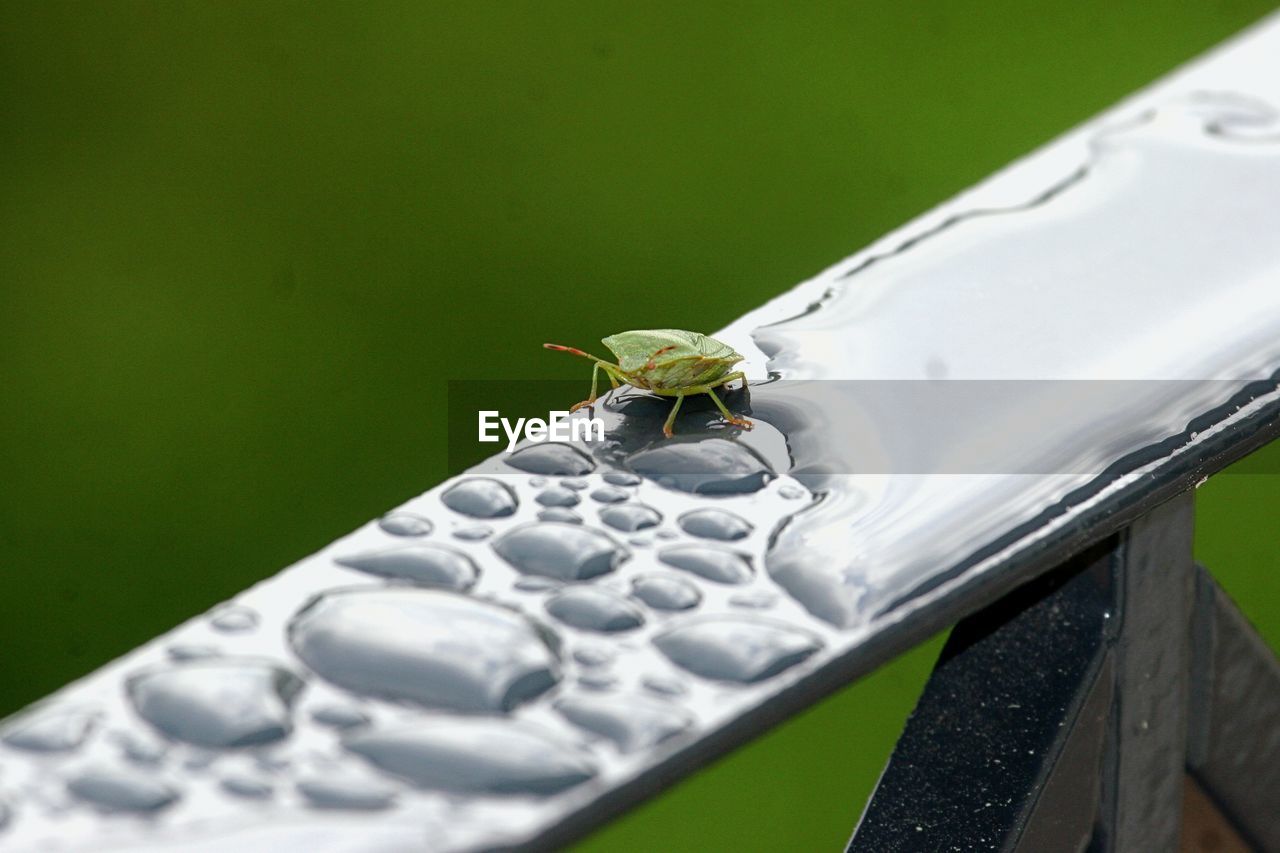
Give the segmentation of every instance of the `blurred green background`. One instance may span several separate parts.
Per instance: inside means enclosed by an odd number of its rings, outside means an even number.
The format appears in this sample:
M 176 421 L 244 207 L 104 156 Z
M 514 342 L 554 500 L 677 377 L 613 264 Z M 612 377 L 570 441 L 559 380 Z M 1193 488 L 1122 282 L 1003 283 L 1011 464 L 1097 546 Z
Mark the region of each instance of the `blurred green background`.
M 961 2 L 564 4 L 552 3 L 7 2 L 0 9 L 0 715 L 16 709 L 293 561 L 446 476 L 444 391 L 447 378 L 584 377 L 581 365 L 538 349 L 546 338 L 587 345 L 618 328 L 674 326 L 713 330 L 1252 22 L 1271 7 L 1263 2 Z M 937 653 L 938 639 L 743 749 L 589 840 L 584 849 L 821 849 L 842 845 Z M 1280 566 L 1274 536 L 1280 477 L 1219 476 L 1201 491 L 1199 550 L 1275 645 L 1280 645 Z

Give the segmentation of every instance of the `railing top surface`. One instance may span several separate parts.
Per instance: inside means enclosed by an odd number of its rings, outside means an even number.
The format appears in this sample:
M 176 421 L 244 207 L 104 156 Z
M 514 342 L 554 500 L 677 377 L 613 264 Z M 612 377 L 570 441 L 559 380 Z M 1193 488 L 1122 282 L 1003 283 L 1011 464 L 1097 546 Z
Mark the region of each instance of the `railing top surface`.
M 517 459 L 498 457 L 420 497 L 60 692 L 7 724 L 0 747 L 0 842 L 15 848 L 224 850 L 236 845 L 304 850 L 321 838 L 354 849 L 467 848 L 560 840 L 597 822 L 828 692 L 1272 436 L 1280 399 L 1271 380 L 1280 363 L 1280 210 L 1280 129 L 1265 104 L 1280 104 L 1280 19 L 1274 18 L 728 327 L 719 335 L 748 355 L 748 375 L 779 371 L 784 381 L 752 391 L 759 427 L 748 435 L 689 431 L 694 441 L 652 444 L 646 415 L 610 413 L 620 443 L 599 458 L 532 447 Z M 843 392 L 841 382 L 945 380 L 1045 383 L 1037 393 L 1059 420 L 1020 426 L 1018 452 L 1040 460 L 1018 471 L 855 473 L 868 446 L 890 459 L 929 436 Z M 1139 383 L 1144 392 L 1064 406 L 1060 389 L 1116 380 Z M 929 442 L 962 446 L 982 443 L 982 408 L 972 407 Z M 847 451 L 830 437 L 852 424 L 863 441 Z M 103 818 L 105 812 L 145 814 L 145 822 Z M 993 421 L 1017 419 L 1013 408 L 985 413 Z

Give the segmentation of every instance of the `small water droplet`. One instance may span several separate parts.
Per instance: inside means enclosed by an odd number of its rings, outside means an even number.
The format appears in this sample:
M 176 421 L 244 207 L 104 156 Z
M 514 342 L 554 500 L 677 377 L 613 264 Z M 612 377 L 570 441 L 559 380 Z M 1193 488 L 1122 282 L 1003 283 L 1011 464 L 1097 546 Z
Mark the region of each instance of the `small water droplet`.
M 731 597 L 728 602 L 733 606 L 751 609 L 766 609 L 772 607 L 777 601 L 777 595 L 765 590 L 759 590 L 737 594 Z
M 280 740 L 292 730 L 291 707 L 304 685 L 295 674 L 269 661 L 246 658 L 217 658 L 169 665 L 130 676 L 125 684 L 129 698 L 140 715 L 166 735 L 193 744 L 214 748 L 250 746 Z
M 396 789 L 378 780 L 348 776 L 340 773 L 309 776 L 298 781 L 296 787 L 314 809 L 363 810 L 369 811 L 386 809 L 394 803 L 396 798 Z
M 637 695 L 616 695 L 578 695 L 568 696 L 554 702 L 555 709 L 574 725 L 611 740 L 623 754 L 649 748 L 688 729 L 694 721 L 687 713 L 665 702 L 660 702 Z
M 221 656 L 221 651 L 216 647 L 211 645 L 182 643 L 169 646 L 166 651 L 170 658 L 177 661 L 194 660 Z
M 491 713 L 507 711 L 548 689 L 560 678 L 554 634 L 527 617 L 509 608 L 446 591 L 399 588 L 344 590 L 324 594 L 312 600 L 292 620 L 288 638 L 303 661 L 322 677 L 349 690 L 446 709 Z
M 578 686 L 595 691 L 603 691 L 608 690 L 614 687 L 618 684 L 618 679 L 612 674 L 605 672 L 585 672 L 579 676 L 577 682 Z
M 695 585 L 684 579 L 669 575 L 648 574 L 634 578 L 632 595 L 654 609 L 671 611 L 686 610 L 696 607 L 702 601 L 702 595 Z
M 567 488 L 579 491 L 584 490 L 589 487 L 589 482 L 585 479 L 577 477 L 571 477 L 560 480 L 560 485 Z
M 633 629 L 643 624 L 644 618 L 640 611 L 624 598 L 613 593 L 593 587 L 574 587 L 560 592 L 547 601 L 546 608 L 549 613 L 563 623 L 580 629 L 604 632 L 615 632 Z
M 661 529 L 656 534 L 657 538 L 668 540 L 677 538 L 679 536 L 674 531 L 667 529 Z
M 751 524 L 737 515 L 720 509 L 708 508 L 687 512 L 678 519 L 679 526 L 688 534 L 697 537 L 722 541 L 735 541 L 749 536 L 753 529 Z
M 28 712 L 4 728 L 0 741 L 13 748 L 36 752 L 64 752 L 78 748 L 86 739 L 96 724 L 96 716 L 83 710 L 59 708 L 42 708 Z
M 634 503 L 627 503 L 607 507 L 601 510 L 599 515 L 602 521 L 609 526 L 623 532 L 635 532 L 655 527 L 661 523 L 662 515 L 656 510 L 646 505 Z
M 615 658 L 615 654 L 609 647 L 585 645 L 575 649 L 573 653 L 574 660 L 583 665 L 589 667 L 603 666 L 612 662 Z
M 220 786 L 225 792 L 238 797 L 257 800 L 266 799 L 272 796 L 274 792 L 274 786 L 269 780 L 265 780 L 258 777 L 238 773 L 228 775 L 220 780 Z
M 548 481 L 548 478 L 544 476 L 535 476 L 530 478 L 528 482 L 529 486 L 536 489 L 540 489 L 546 485 Z
M 779 490 L 779 495 L 783 498 L 789 500 L 794 500 L 804 497 L 806 493 L 804 489 L 796 485 L 789 484 L 782 486 Z
M 319 724 L 341 729 L 369 724 L 370 716 L 358 706 L 347 704 L 330 703 L 319 706 L 311 710 L 310 717 Z
M 559 522 L 569 524 L 583 524 L 583 519 L 577 513 L 565 508 L 554 507 L 542 510 L 537 514 L 537 518 L 542 521 Z
M 518 505 L 517 499 L 512 489 L 504 483 L 491 478 L 470 478 L 457 483 L 446 490 L 441 497 L 442 503 L 453 511 L 476 518 L 486 519 L 504 517 L 514 514 Z
M 524 576 L 517 579 L 513 585 L 513 589 L 529 592 L 544 592 L 550 590 L 558 589 L 563 585 L 562 582 L 552 578 L 540 576 Z
M 638 485 L 642 482 L 642 478 L 632 472 L 614 469 L 607 472 L 603 476 L 603 480 L 611 485 L 620 486 L 634 486 Z
M 685 695 L 687 688 L 680 680 L 663 676 L 647 676 L 642 681 L 643 687 L 654 693 L 665 697 Z
M 482 541 L 492 536 L 493 530 L 490 526 L 482 524 L 477 524 L 456 528 L 452 533 L 453 537 L 463 541 Z
M 137 732 L 120 732 L 116 737 L 116 741 L 120 745 L 123 757 L 136 764 L 153 765 L 160 763 L 166 755 L 167 745 L 156 738 Z
M 556 476 L 579 476 L 587 474 L 594 470 L 595 464 L 591 459 L 573 448 L 561 443 L 549 442 L 527 446 L 508 455 L 505 460 L 507 465 L 529 473 Z
M 674 663 L 695 674 L 709 679 L 745 683 L 753 683 L 767 679 L 806 659 L 821 647 L 821 641 L 814 635 L 781 623 L 741 617 L 720 617 L 688 622 L 655 637 L 654 645 Z
M 613 487 L 606 486 L 597 489 L 591 492 L 591 498 L 599 503 L 614 504 L 624 502 L 630 498 L 630 494 L 623 490 Z
M 594 778 L 596 770 L 589 758 L 573 746 L 536 727 L 523 722 L 477 718 L 441 719 L 407 726 L 364 733 L 346 739 L 345 746 L 384 771 L 404 779 L 419 787 L 466 793 L 501 795 L 550 795 Z
M 151 772 L 127 768 L 92 767 L 82 770 L 67 783 L 67 790 L 77 798 L 110 812 L 156 812 L 179 800 L 180 792 Z
M 226 633 L 238 633 L 252 630 L 257 627 L 259 620 L 258 613 L 244 605 L 221 605 L 210 614 L 210 623 L 216 630 Z
M 555 486 L 543 490 L 535 497 L 535 501 L 544 507 L 574 507 L 581 501 L 579 495 L 573 490 Z
M 432 521 L 422 516 L 402 511 L 398 511 L 387 514 L 378 520 L 379 527 L 385 532 L 395 536 L 410 537 L 425 536 L 430 534 L 433 529 Z
M 440 545 L 424 543 L 405 547 L 344 557 L 334 560 L 340 565 L 381 577 L 409 581 L 422 586 L 448 588 L 462 591 L 472 588 L 479 575 L 479 568 L 469 556 L 455 549 Z
M 564 580 L 584 580 L 614 571 L 629 555 L 625 548 L 605 534 L 590 528 L 555 522 L 538 522 L 517 527 L 505 534 L 494 543 L 493 548 L 504 560 L 523 573 L 548 576 Z
M 654 538 L 651 534 L 640 534 L 627 539 L 628 544 L 638 547 L 647 547 L 653 544 Z
M 752 578 L 753 572 L 749 559 L 743 555 L 727 550 L 701 545 L 686 545 L 661 549 L 658 555 L 659 560 L 663 563 L 698 575 L 709 580 L 726 584 L 743 584 Z
M 776 474 L 753 452 L 737 442 L 717 438 L 697 441 L 673 441 L 634 453 L 627 462 L 634 471 L 664 487 L 694 494 L 715 495 L 743 494 L 761 490 Z

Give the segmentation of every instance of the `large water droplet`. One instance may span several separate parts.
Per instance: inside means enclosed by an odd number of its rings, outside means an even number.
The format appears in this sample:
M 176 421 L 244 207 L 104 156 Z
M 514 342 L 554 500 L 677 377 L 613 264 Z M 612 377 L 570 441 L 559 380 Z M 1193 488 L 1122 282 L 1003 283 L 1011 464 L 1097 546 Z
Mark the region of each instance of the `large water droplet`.
M 559 486 L 553 486 L 542 491 L 535 497 L 535 501 L 545 507 L 574 507 L 580 502 L 580 498 L 576 491 Z
M 651 747 L 689 728 L 693 721 L 688 714 L 666 702 L 658 701 L 637 695 L 591 695 L 581 694 L 562 698 L 554 704 L 555 709 L 574 725 L 609 739 L 625 754 Z
M 687 545 L 664 548 L 658 554 L 659 560 L 666 564 L 698 575 L 709 580 L 726 584 L 743 584 L 752 578 L 753 572 L 749 559 L 743 555 L 727 550 L 701 545 Z
M 529 473 L 556 476 L 581 476 L 589 473 L 596 467 L 591 459 L 573 448 L 561 443 L 551 442 L 531 445 L 511 453 L 505 460 L 507 465 Z
M 558 657 L 550 631 L 509 608 L 449 592 L 401 588 L 382 590 L 346 590 L 320 595 L 301 610 L 290 625 L 289 636 L 294 649 L 311 668 L 329 681 L 351 690 L 434 707 L 473 712 L 504 712 L 550 688 L 559 678 Z
M 180 796 L 179 791 L 151 772 L 127 768 L 92 767 L 81 771 L 67 782 L 67 788 L 73 795 L 106 811 L 143 813 L 158 811 L 174 803 Z
M 29 751 L 44 752 L 61 752 L 75 749 L 83 743 L 95 724 L 94 714 L 76 709 L 44 708 L 28 712 L 4 729 L 0 739 L 8 746 Z
M 742 494 L 758 491 L 776 475 L 754 452 L 736 442 L 715 438 L 698 441 L 670 441 L 656 447 L 636 452 L 629 457 L 628 463 L 634 471 L 664 487 L 695 494 L 716 495 Z
M 657 510 L 642 504 L 629 503 L 606 507 L 600 511 L 600 517 L 603 522 L 613 528 L 623 532 L 634 532 L 654 527 L 661 523 L 662 516 Z
M 296 787 L 314 809 L 363 810 L 369 811 L 386 809 L 396 801 L 396 790 L 385 783 L 374 779 L 358 778 L 341 773 L 335 774 L 320 774 L 309 776 L 298 781 Z
M 695 585 L 682 578 L 666 575 L 649 574 L 634 578 L 632 595 L 654 609 L 671 611 L 686 610 L 696 607 L 702 601 L 702 595 Z
M 695 674 L 709 679 L 747 683 L 757 682 L 769 678 L 806 659 L 822 646 L 820 639 L 809 633 L 778 622 L 738 617 L 722 617 L 689 622 L 672 629 L 655 638 L 654 643 L 673 663 Z
M 303 681 L 291 672 L 271 662 L 252 659 L 218 658 L 170 665 L 131 676 L 127 682 L 128 695 L 139 714 L 170 737 L 210 748 L 239 747 L 266 743 L 286 737 L 292 729 L 291 706 L 303 687 Z
M 563 591 L 553 596 L 546 604 L 547 611 L 561 622 L 581 629 L 605 632 L 615 632 L 633 629 L 643 624 L 644 618 L 640 611 L 624 598 L 608 591 L 592 587 L 575 587 Z
M 476 518 L 496 518 L 513 515 L 519 503 L 513 491 L 507 484 L 491 478 L 470 478 L 462 481 L 452 486 L 442 494 L 441 501 L 449 508 L 459 513 Z
M 472 558 L 457 550 L 441 545 L 424 543 L 395 549 L 354 555 L 336 559 L 338 564 L 381 577 L 410 581 L 421 586 L 438 587 L 463 591 L 472 588 L 479 575 L 479 570 Z
M 571 745 L 527 723 L 505 720 L 499 721 L 482 719 L 441 719 L 403 727 L 359 734 L 345 740 L 347 748 L 371 761 L 377 767 L 421 787 L 466 793 L 550 795 L 591 779 L 597 771 L 588 757 Z
M 747 537 L 752 531 L 752 525 L 737 515 L 720 509 L 707 508 L 687 512 L 677 520 L 681 529 L 692 536 L 723 541 L 734 541 Z
M 430 534 L 433 529 L 432 521 L 422 516 L 402 511 L 398 511 L 387 514 L 378 520 L 379 527 L 385 532 L 397 536 L 409 537 L 424 536 Z
M 608 536 L 600 532 L 586 527 L 554 522 L 541 522 L 519 526 L 500 537 L 494 544 L 495 551 L 505 560 L 521 572 L 554 577 L 563 580 L 584 580 L 613 571 L 628 557 L 627 550 Z

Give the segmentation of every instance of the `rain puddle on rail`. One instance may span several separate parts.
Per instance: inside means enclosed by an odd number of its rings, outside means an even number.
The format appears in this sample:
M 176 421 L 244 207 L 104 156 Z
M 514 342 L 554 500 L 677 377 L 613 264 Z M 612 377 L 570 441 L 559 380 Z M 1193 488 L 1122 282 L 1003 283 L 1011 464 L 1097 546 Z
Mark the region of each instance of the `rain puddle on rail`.
M 8 721 L 0 731 L 0 844 L 47 849 L 307 849 L 320 840 L 357 849 L 474 849 L 519 842 L 743 715 L 863 639 L 877 617 L 1123 473 L 1124 465 L 1192 440 L 1197 415 L 1239 402 L 1245 379 L 1266 379 L 1280 362 L 1280 262 L 1280 145 L 1265 136 L 1269 114 L 1235 98 L 1184 102 L 1098 138 L 1088 167 L 1019 209 L 973 212 L 829 282 L 829 294 L 806 313 L 753 330 L 775 378 L 725 400 L 757 421 L 751 432 L 725 427 L 708 400 L 690 398 L 669 441 L 660 432 L 670 401 L 623 393 L 595 408 L 609 425 L 605 446 L 533 444 L 494 457 Z

